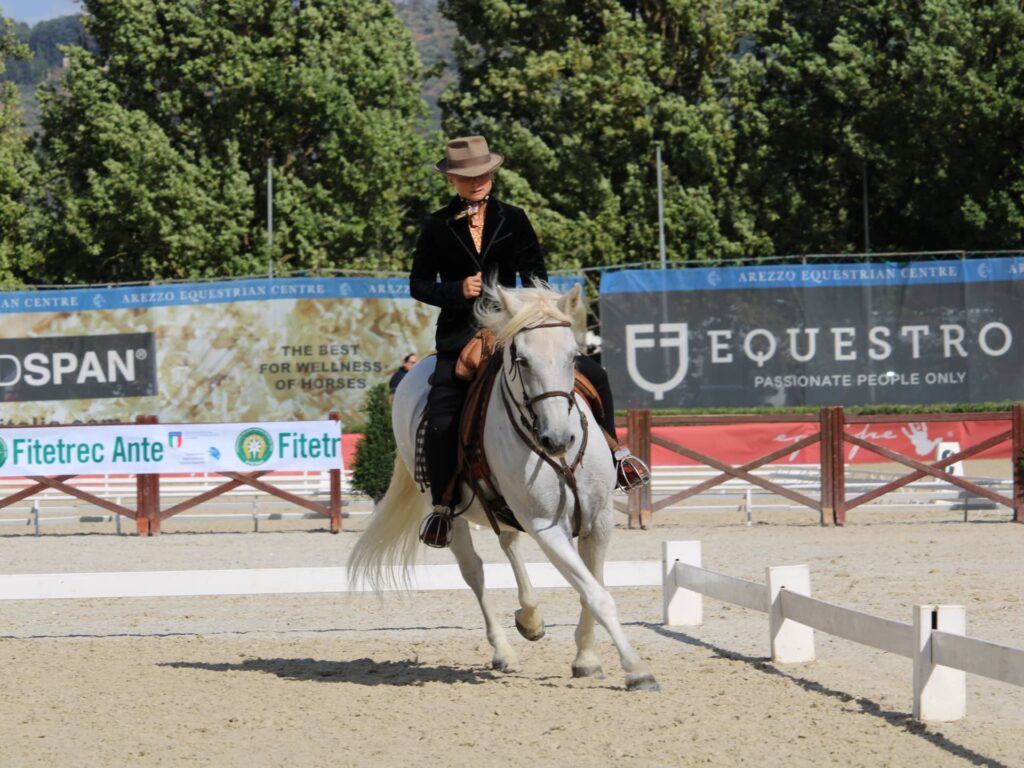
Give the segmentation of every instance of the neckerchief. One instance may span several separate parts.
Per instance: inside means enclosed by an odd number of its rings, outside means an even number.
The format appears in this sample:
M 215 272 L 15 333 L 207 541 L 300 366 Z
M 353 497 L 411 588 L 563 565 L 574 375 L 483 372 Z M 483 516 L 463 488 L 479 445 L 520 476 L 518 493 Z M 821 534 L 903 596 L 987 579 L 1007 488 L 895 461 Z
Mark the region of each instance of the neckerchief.
M 479 201 L 469 201 L 460 197 L 459 202 L 463 207 L 461 211 L 454 215 L 455 222 L 465 217 L 475 215 L 489 200 L 489 194 Z

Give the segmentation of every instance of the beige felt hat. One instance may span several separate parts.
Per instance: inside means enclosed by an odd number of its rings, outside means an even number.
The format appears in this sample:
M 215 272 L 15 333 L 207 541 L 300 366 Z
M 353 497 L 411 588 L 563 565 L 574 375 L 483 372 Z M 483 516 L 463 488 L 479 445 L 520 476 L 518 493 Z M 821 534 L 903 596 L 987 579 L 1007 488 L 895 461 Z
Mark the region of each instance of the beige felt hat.
M 433 169 L 445 174 L 470 178 L 482 175 L 494 170 L 502 164 L 504 159 L 502 155 L 490 151 L 486 139 L 481 136 L 471 136 L 453 139 L 446 144 L 445 158 L 435 165 Z

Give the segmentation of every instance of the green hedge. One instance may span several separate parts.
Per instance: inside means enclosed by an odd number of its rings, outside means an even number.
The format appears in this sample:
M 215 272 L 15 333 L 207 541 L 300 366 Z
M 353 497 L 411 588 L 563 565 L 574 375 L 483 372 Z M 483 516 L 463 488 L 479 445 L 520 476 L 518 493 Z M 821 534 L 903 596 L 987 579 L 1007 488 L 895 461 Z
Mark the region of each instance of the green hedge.
M 352 483 L 353 487 L 371 497 L 375 502 L 380 500 L 386 492 L 393 472 L 396 448 L 391 421 L 391 397 L 387 383 L 383 383 L 373 386 L 369 391 L 362 411 L 367 415 L 367 421 L 358 432 L 351 428 L 346 431 L 363 435 L 356 448 L 352 471 Z

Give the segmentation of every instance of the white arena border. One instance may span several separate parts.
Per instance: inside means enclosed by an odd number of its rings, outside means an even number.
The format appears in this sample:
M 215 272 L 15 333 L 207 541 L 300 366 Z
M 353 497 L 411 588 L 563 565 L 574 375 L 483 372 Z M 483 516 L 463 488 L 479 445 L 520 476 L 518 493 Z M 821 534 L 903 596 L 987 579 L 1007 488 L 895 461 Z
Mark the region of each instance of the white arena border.
M 703 623 L 703 595 L 769 614 L 770 657 L 778 664 L 814 661 L 814 629 L 855 642 L 913 659 L 913 716 L 921 721 L 953 721 L 966 715 L 966 672 L 1024 687 L 1024 651 L 965 636 L 966 614 L 962 605 L 914 605 L 911 624 L 881 618 L 810 597 L 810 574 L 807 565 L 767 567 L 765 585 L 702 569 L 700 541 L 663 542 L 664 585 L 663 592 L 664 623 L 669 626 L 693 626 Z
M 778 664 L 814 661 L 814 629 L 913 659 L 913 716 L 919 720 L 946 721 L 960 719 L 966 715 L 966 672 L 1024 687 L 1024 651 L 965 636 L 966 618 L 963 606 L 915 605 L 909 625 L 843 607 L 810 597 L 810 575 L 807 565 L 768 567 L 765 585 L 702 569 L 700 541 L 663 542 L 663 561 L 616 561 L 605 563 L 605 584 L 610 587 L 662 587 L 665 626 L 693 626 L 703 623 L 703 595 L 769 614 L 770 657 Z M 0 600 L 98 599 L 132 597 L 170 597 L 363 592 L 371 590 L 361 583 L 350 584 L 345 567 L 293 568 L 0 575 Z M 457 565 L 412 565 L 407 587 L 386 586 L 385 590 L 421 591 L 467 589 Z M 526 563 L 533 585 L 538 588 L 567 587 L 567 583 L 550 563 Z M 487 588 L 511 589 L 517 586 L 509 564 L 484 564 Z M 395 581 L 402 583 L 401 569 L 394 569 Z
M 367 585 L 349 582 L 347 568 L 341 567 L 296 568 L 37 574 L 0 575 L 0 600 L 88 599 L 134 597 L 174 597 L 355 592 L 373 591 Z M 610 587 L 661 586 L 663 582 L 663 564 L 653 561 L 615 561 L 605 563 L 605 584 Z M 409 591 L 468 589 L 456 564 L 414 565 L 409 570 Z M 550 563 L 527 563 L 526 568 L 535 587 L 568 587 L 568 583 Z M 484 564 L 486 588 L 512 589 L 517 587 L 511 565 L 505 564 Z M 395 568 L 393 583 L 384 587 L 382 591 L 404 591 L 401 569 Z

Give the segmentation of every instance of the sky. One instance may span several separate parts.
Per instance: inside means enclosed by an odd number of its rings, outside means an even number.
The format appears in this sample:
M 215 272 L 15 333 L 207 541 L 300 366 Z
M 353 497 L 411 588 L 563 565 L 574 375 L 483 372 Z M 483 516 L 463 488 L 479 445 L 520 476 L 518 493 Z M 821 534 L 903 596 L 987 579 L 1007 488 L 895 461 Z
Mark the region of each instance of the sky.
M 81 12 L 78 0 L 0 0 L 0 14 L 10 18 L 16 21 L 34 24 L 40 21 Z

